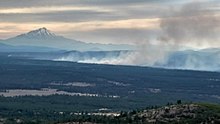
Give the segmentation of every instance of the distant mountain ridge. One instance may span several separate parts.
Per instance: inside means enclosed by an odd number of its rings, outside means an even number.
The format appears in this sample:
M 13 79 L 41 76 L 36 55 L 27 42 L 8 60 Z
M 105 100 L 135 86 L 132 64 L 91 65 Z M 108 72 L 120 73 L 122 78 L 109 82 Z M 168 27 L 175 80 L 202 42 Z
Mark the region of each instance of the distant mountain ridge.
M 43 47 L 29 46 L 16 46 L 8 45 L 1 43 L 0 44 L 0 52 L 48 52 L 59 51 L 59 49 L 51 48 L 47 47 Z
M 155 66 L 176 69 L 182 69 L 197 70 L 201 70 L 216 71 L 220 72 L 220 49 L 216 48 L 211 48 L 207 49 L 204 49 L 196 51 L 191 50 L 179 51 L 174 52 L 169 55 L 165 63 L 163 63 Z
M 75 40 L 66 38 L 62 36 L 57 35 L 53 33 L 49 30 L 44 27 L 29 32 L 27 33 L 21 34 L 17 36 L 7 39 L 2 41 L 2 43 L 10 45 L 19 46 L 29 46 L 48 47 L 61 49 L 68 50 L 89 51 L 98 51 L 105 50 L 103 51 L 123 50 L 130 50 L 134 49 L 134 46 L 123 44 L 107 44 L 91 43 L 87 43 L 80 41 Z

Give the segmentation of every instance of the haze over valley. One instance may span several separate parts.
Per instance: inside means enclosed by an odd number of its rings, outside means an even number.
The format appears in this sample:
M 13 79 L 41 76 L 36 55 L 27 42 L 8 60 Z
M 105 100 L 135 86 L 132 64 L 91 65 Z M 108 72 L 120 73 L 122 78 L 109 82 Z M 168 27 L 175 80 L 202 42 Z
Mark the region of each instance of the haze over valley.
M 12 54 L 9 54 L 9 57 L 15 56 L 26 57 L 30 57 L 36 59 L 50 60 L 57 61 L 65 61 L 85 63 L 107 64 L 120 65 L 127 65 L 146 66 L 166 68 L 175 69 L 203 70 L 208 71 L 220 71 L 220 64 L 218 60 L 220 59 L 220 49 L 216 48 L 212 48 L 199 50 L 190 49 L 180 50 L 170 50 L 169 46 L 163 50 L 159 50 L 160 46 L 156 45 L 148 44 L 143 46 L 123 44 L 107 44 L 91 43 L 87 43 L 66 38 L 62 36 L 57 35 L 45 28 L 42 28 L 35 30 L 1 41 L 0 47 L 2 52 L 12 52 Z M 153 52 L 158 51 L 161 55 L 158 56 Z M 23 53 L 26 52 L 26 54 L 13 53 L 15 52 L 19 52 Z M 62 42 L 62 45 L 59 44 Z M 206 58 L 209 57 L 209 59 Z

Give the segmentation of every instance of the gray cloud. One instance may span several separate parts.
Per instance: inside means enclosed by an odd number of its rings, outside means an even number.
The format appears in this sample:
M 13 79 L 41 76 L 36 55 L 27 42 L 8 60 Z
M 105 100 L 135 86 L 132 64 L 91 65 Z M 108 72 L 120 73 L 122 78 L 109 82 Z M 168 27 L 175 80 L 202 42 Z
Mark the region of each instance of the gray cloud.
M 148 18 L 155 18 L 159 17 L 165 13 L 168 9 L 168 7 L 164 7 L 160 5 L 153 3 L 150 4 L 146 3 L 136 4 L 138 3 L 128 6 L 123 5 L 119 6 L 112 6 L 108 5 L 108 7 L 105 7 L 99 10 L 94 9 L 88 10 L 73 10 L 53 11 L 47 12 L 37 13 L 38 8 L 34 8 L 36 12 L 30 13 L 1 13 L 0 11 L 0 22 L 72 22 L 102 20 L 100 21 L 111 20 L 123 20 L 127 19 Z M 80 9 L 80 6 L 73 5 L 75 6 L 72 7 L 79 7 Z M 105 11 L 105 9 L 108 10 L 108 9 L 111 11 Z M 95 8 L 98 5 L 94 5 Z M 91 7 L 89 6 L 83 6 L 86 7 Z
M 112 13 L 103 12 L 87 11 L 83 10 L 79 11 L 64 11 L 45 13 L 33 13 L 15 14 L 17 13 L 11 14 L 0 14 L 0 22 L 79 22 L 83 21 L 100 20 L 112 20 L 119 17 L 110 14 Z
M 165 2 L 164 0 L 18 0 L 1 0 L 0 3 L 0 7 L 3 8 L 7 8 L 24 7 L 28 7 L 45 6 L 55 6 L 60 5 L 58 6 L 69 5 L 85 5 L 107 6 L 118 6 L 122 5 L 124 6 L 132 4 L 152 3 L 161 3 Z M 173 0 L 166 0 L 167 3 Z
M 161 16 L 167 9 L 167 7 L 164 7 L 164 1 L 162 0 L 106 0 L 52 0 L 19 0 L 19 2 L 16 0 L 2 0 L 4 1 L 0 1 L 0 9 L 8 8 L 11 9 L 28 7 L 26 8 L 37 7 L 49 7 L 53 6 L 60 7 L 70 6 L 77 7 L 101 7 L 105 9 L 109 9 L 114 11 L 112 12 L 105 12 L 93 10 L 86 10 L 58 11 L 42 13 L 16 13 L 14 14 L 10 13 L 4 14 L 0 14 L 0 21 L 3 22 L 17 22 L 15 21 L 22 22 L 46 22 L 44 21 L 53 22 L 68 22 L 98 20 L 116 20 L 125 19 L 148 18 L 152 18 Z M 166 3 L 172 3 L 171 0 L 167 0 Z M 36 8 L 36 12 L 37 10 L 39 8 Z

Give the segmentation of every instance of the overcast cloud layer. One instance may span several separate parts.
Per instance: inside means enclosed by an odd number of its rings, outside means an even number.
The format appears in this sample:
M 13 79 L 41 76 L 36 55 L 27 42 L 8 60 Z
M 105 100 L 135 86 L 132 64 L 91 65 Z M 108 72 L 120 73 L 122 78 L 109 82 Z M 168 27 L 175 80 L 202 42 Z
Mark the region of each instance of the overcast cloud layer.
M 158 44 L 157 43 L 177 45 L 186 45 L 190 47 L 200 47 L 198 48 L 215 47 L 220 46 L 220 40 L 219 36 L 220 26 L 220 2 L 217 0 L 180 0 L 176 1 L 170 0 L 18 0 L 0 0 L 0 39 L 4 39 L 41 27 L 46 27 L 50 30 L 60 35 L 70 38 L 88 42 L 109 43 L 140 44 L 145 42 Z

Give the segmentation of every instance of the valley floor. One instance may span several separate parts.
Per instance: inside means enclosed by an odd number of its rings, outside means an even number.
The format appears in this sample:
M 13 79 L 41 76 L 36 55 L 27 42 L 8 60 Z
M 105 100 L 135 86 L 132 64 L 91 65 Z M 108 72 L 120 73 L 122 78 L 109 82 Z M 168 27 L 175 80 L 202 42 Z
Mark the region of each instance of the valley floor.
M 91 64 L 83 64 L 71 62 L 58 62 L 46 60 L 38 60 L 22 57 L 12 57 L 5 53 L 1 53 L 0 56 L 0 112 L 0 121 L 7 123 L 54 123 L 69 122 L 75 119 L 85 120 L 88 122 L 102 122 L 104 117 L 108 123 L 122 119 L 123 122 L 131 121 L 132 118 L 125 118 L 121 116 L 117 117 L 108 116 L 110 112 L 114 115 L 122 114 L 121 112 L 127 112 L 138 108 L 142 110 L 147 106 L 163 106 L 170 102 L 175 102 L 180 99 L 184 102 L 191 103 L 199 103 L 206 102 L 214 104 L 220 104 L 220 94 L 219 90 L 220 84 L 220 73 L 216 72 L 193 71 L 183 70 L 173 70 L 144 67 L 107 65 Z M 133 117 L 137 118 L 142 117 L 142 114 L 138 114 Z M 83 115 L 78 115 L 79 113 L 83 113 Z M 165 115 L 159 115 L 164 117 Z

